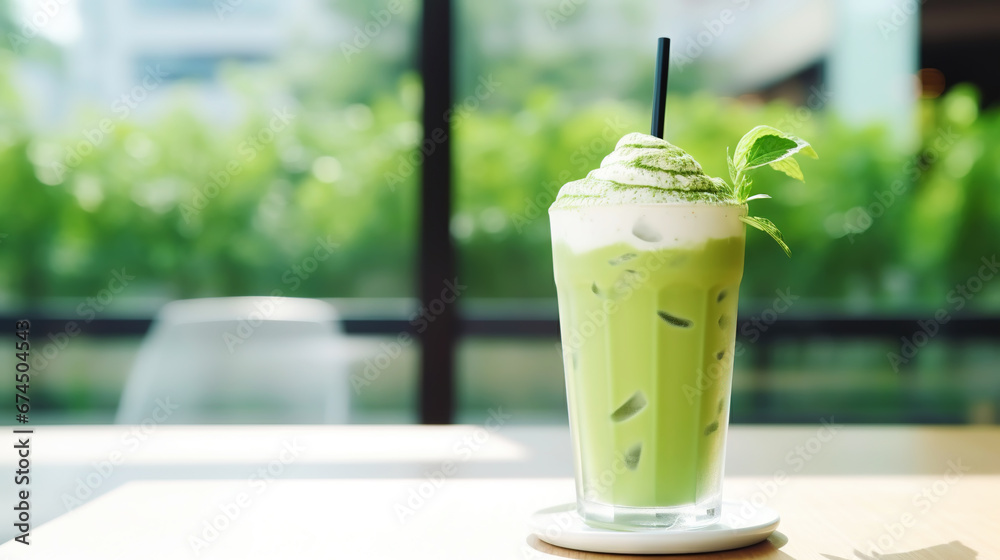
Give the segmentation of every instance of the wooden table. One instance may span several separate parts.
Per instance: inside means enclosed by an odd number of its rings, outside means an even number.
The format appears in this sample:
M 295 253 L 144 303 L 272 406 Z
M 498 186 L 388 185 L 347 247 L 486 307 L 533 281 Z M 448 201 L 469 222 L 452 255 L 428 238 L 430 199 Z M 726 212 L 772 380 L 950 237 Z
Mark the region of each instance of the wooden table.
M 531 511 L 573 499 L 568 438 L 565 428 L 505 427 L 493 433 L 476 426 L 428 427 L 159 427 L 136 446 L 122 444 L 126 427 L 37 428 L 33 443 L 32 513 L 35 524 L 47 515 L 53 520 L 31 530 L 31 547 L 12 542 L 0 546 L 0 559 L 309 558 L 604 558 L 553 547 L 528 535 L 524 523 Z M 1000 559 L 1000 428 L 839 427 L 834 431 L 818 426 L 774 427 L 737 426 L 732 429 L 727 464 L 726 496 L 768 505 L 783 514 L 780 529 L 768 542 L 743 550 L 696 556 L 702 558 L 947 560 Z M 88 477 L 101 480 L 88 503 L 67 512 L 59 499 Z M 102 462 L 117 450 L 123 457 L 107 476 L 102 475 Z M 4 481 L 2 504 L 12 504 L 14 484 Z M 9 451 L 0 460 L 0 467 L 10 472 L 14 462 Z

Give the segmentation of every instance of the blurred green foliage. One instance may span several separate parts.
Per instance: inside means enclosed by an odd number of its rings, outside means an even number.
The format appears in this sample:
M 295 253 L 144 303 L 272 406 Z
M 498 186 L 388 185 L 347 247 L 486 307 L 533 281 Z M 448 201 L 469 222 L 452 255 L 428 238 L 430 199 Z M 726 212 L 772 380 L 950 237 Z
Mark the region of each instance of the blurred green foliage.
M 270 105 L 251 103 L 260 96 L 235 77 L 230 81 L 248 108 L 239 122 L 225 126 L 197 115 L 183 89 L 174 94 L 173 108 L 150 120 L 97 112 L 80 115 L 58 135 L 35 134 L 17 120 L 18 104 L 10 83 L 0 84 L 0 101 L 6 116 L 0 148 L 0 233 L 6 234 L 0 254 L 0 288 L 7 298 L 29 305 L 54 296 L 86 297 L 105 287 L 113 271 L 123 268 L 137 279 L 128 296 L 152 295 L 170 298 L 269 293 L 277 289 L 294 296 L 405 295 L 411 293 L 415 225 L 414 176 L 407 176 L 394 192 L 385 186 L 384 173 L 397 168 L 393 156 L 407 153 L 420 134 L 414 116 L 420 104 L 420 87 L 413 76 L 405 76 L 388 88 L 376 90 L 363 100 L 331 107 L 320 97 L 278 101 Z M 338 248 L 313 271 L 309 262 L 321 241 Z
M 141 119 L 97 112 L 79 114 L 57 133 L 35 133 L 21 120 L 18 97 L 10 80 L 0 83 L 0 234 L 0 290 L 9 305 L 31 305 L 53 297 L 86 297 L 105 287 L 112 271 L 124 268 L 137 278 L 132 295 L 184 297 L 282 293 L 301 297 L 404 296 L 412 294 L 416 231 L 420 88 L 417 76 L 401 69 L 379 75 L 379 88 L 359 88 L 351 78 L 292 88 L 293 95 L 272 104 L 261 103 L 255 80 L 234 71 L 227 79 L 242 109 L 238 122 L 222 125 L 197 113 L 181 87 L 173 96 L 172 109 Z M 821 159 L 803 161 L 804 185 L 772 171 L 757 172 L 754 188 L 775 198 L 753 202 L 754 213 L 771 219 L 782 229 L 794 253 L 789 261 L 765 235 L 750 231 L 743 293 L 746 298 L 768 298 L 776 287 L 790 286 L 816 306 L 865 312 L 942 306 L 948 289 L 978 271 L 980 258 L 993 256 L 1000 233 L 1000 110 L 980 113 L 974 89 L 958 86 L 943 98 L 923 101 L 919 116 L 923 133 L 917 152 L 897 149 L 885 130 L 849 128 L 831 112 L 810 110 L 781 102 L 759 104 L 696 94 L 673 96 L 669 101 L 668 139 L 687 150 L 713 175 L 725 176 L 725 150 L 757 123 L 777 126 L 813 142 Z M 626 101 L 582 101 L 542 83 L 521 99 L 458 99 L 469 106 L 454 117 L 456 212 L 451 224 L 460 252 L 460 277 L 474 297 L 544 297 L 554 295 L 546 208 L 562 183 L 585 176 L 627 131 L 647 129 L 647 106 Z M 315 270 L 299 272 L 321 240 L 337 244 L 337 250 Z M 1000 309 L 1000 286 L 990 285 L 970 303 L 976 309 Z M 90 143 L 103 118 L 111 121 L 111 131 Z M 287 125 L 274 126 L 276 111 L 293 114 Z M 0 69 L 9 78 L 11 59 L 2 58 Z
M 755 172 L 755 191 L 771 194 L 774 199 L 753 201 L 753 212 L 771 219 L 782 229 L 794 253 L 789 260 L 767 236 L 755 231 L 748 232 L 747 265 L 741 294 L 749 298 L 771 298 L 776 287 L 790 286 L 817 307 L 866 312 L 943 306 L 948 290 L 978 272 L 981 258 L 995 255 L 1000 234 L 1000 166 L 1000 110 L 978 114 L 978 100 L 972 87 L 957 87 L 943 99 L 923 101 L 920 114 L 922 135 L 917 151 L 901 150 L 887 132 L 876 127 L 860 130 L 847 127 L 832 112 L 814 111 L 780 102 L 754 105 L 702 95 L 669 98 L 667 138 L 693 155 L 712 175 L 726 177 L 725 150 L 756 124 L 770 124 L 812 141 L 821 158 L 802 162 L 805 185 L 768 169 Z M 460 240 L 462 273 L 473 280 L 470 293 L 485 296 L 543 296 L 552 295 L 548 227 L 545 209 L 563 182 L 582 177 L 613 148 L 613 140 L 628 131 L 648 129 L 647 106 L 608 102 L 582 108 L 569 106 L 556 91 L 536 90 L 518 114 L 475 115 L 475 123 L 457 130 Z M 1000 309 L 1000 286 L 989 285 L 969 303 L 972 309 Z M 502 228 L 498 216 L 509 217 Z

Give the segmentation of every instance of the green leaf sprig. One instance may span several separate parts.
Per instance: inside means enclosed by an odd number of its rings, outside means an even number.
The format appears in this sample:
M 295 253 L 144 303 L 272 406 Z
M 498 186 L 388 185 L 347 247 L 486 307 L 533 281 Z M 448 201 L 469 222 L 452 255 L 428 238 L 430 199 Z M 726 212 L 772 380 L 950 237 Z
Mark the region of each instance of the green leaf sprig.
M 772 198 L 766 194 L 758 194 L 751 196 L 752 179 L 747 175 L 749 171 L 767 165 L 797 180 L 804 181 L 804 177 L 798 163 L 792 156 L 800 153 L 813 158 L 818 158 L 817 154 L 809 143 L 797 137 L 768 126 L 758 126 L 743 135 L 731 157 L 727 148 L 727 158 L 731 184 L 731 195 L 739 205 L 755 199 Z M 788 256 L 792 256 L 790 250 L 777 227 L 770 221 L 761 217 L 748 216 L 739 218 L 743 222 L 768 234 L 775 240 Z

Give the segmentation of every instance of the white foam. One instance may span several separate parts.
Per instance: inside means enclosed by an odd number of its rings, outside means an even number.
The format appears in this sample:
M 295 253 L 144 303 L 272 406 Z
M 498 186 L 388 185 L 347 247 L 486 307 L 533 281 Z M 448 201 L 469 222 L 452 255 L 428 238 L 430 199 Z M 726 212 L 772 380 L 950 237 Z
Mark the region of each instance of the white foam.
M 710 239 L 721 239 L 745 235 L 745 225 L 738 218 L 746 215 L 746 206 L 697 204 L 648 204 L 642 205 L 599 206 L 549 209 L 553 243 L 563 242 L 568 244 L 574 252 L 580 253 L 623 242 L 640 250 L 650 250 L 701 245 Z

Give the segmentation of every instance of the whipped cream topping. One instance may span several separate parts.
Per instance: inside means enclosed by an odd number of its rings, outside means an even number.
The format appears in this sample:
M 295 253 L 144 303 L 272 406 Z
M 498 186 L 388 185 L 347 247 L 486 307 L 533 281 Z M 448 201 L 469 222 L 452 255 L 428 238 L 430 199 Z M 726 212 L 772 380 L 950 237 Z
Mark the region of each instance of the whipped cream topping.
M 585 178 L 565 184 L 561 189 L 551 209 L 638 204 L 704 203 L 736 206 L 729 193 L 729 187 L 722 179 L 709 177 L 692 157 L 681 149 L 664 140 L 650 135 L 635 132 L 627 134 L 619 140 L 614 151 L 603 160 L 599 168 L 592 171 Z

